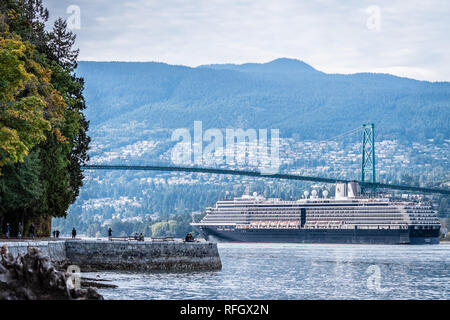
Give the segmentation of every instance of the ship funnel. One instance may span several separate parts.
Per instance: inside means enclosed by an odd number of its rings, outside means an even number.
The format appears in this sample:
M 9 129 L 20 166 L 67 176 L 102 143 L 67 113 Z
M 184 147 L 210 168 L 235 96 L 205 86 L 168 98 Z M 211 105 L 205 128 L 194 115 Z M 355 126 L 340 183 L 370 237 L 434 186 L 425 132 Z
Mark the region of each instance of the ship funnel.
M 354 198 L 358 196 L 360 192 L 359 184 L 355 181 L 351 181 L 353 182 L 349 182 L 347 186 L 347 196 L 350 198 Z
M 345 199 L 347 196 L 347 184 L 345 183 L 336 183 L 335 188 L 335 198 L 338 199 Z

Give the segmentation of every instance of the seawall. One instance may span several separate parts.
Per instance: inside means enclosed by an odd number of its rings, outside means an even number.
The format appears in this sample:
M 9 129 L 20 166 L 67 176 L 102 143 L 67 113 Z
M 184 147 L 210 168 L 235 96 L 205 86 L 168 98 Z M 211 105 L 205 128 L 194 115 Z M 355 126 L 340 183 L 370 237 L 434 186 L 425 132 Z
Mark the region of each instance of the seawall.
M 10 252 L 15 256 L 20 253 L 25 255 L 28 247 L 36 247 L 45 252 L 56 265 L 63 268 L 69 265 L 78 265 L 82 272 L 92 271 L 109 270 L 166 271 L 193 271 L 218 270 L 222 267 L 217 244 L 209 242 L 177 242 L 125 241 L 90 240 L 62 240 L 60 241 L 32 241 L 10 242 L 0 242 L 0 247 L 6 244 Z
M 63 262 L 67 261 L 65 240 L 51 241 L 27 241 L 25 240 L 23 241 L 0 242 L 0 248 L 5 245 L 8 247 L 8 251 L 15 257 L 19 254 L 25 255 L 27 253 L 28 247 L 34 247 L 38 248 L 43 252 L 48 255 L 53 262 Z

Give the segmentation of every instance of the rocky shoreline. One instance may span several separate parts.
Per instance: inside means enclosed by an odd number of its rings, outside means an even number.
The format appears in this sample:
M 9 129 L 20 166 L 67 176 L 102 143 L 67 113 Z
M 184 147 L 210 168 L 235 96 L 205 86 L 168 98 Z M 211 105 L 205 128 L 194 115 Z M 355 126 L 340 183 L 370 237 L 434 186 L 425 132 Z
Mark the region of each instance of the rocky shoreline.
M 104 289 L 118 287 L 101 279 L 93 279 L 82 277 L 82 273 L 89 272 L 113 270 L 147 272 L 183 272 L 220 270 L 222 266 L 216 243 L 206 242 L 189 242 L 175 241 L 171 242 L 149 241 L 135 242 L 131 241 L 79 240 L 62 239 L 57 241 L 27 240 L 0 243 L 1 250 L 0 273 L 0 299 L 103 299 L 94 288 Z M 77 289 L 74 289 L 69 272 L 77 272 Z
M 25 256 L 19 253 L 15 258 L 9 251 L 7 245 L 3 245 L 0 254 L 0 300 L 103 300 L 103 298 L 93 287 L 81 288 L 75 288 L 71 280 L 69 279 L 70 275 L 62 271 L 58 271 L 52 263 L 48 255 L 44 254 L 39 248 L 29 247 Z

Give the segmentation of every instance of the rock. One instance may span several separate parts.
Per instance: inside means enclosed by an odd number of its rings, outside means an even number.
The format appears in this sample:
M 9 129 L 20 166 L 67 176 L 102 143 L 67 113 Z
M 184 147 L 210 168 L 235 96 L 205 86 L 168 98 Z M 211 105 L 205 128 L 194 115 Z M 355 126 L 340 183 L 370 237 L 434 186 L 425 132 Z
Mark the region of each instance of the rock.
M 109 288 L 115 288 L 119 287 L 117 285 L 101 283 L 99 282 L 82 280 L 81 282 L 81 286 L 84 287 L 88 287 L 104 289 Z
M 36 248 L 29 247 L 28 252 L 24 255 L 19 254 L 15 259 L 9 251 L 5 244 L 0 251 L 0 300 L 70 300 L 74 299 L 83 300 L 87 299 L 98 300 L 104 299 L 94 288 L 80 289 L 74 288 L 72 284 L 68 279 L 69 275 L 61 271 L 57 271 L 51 262 L 49 257 Z

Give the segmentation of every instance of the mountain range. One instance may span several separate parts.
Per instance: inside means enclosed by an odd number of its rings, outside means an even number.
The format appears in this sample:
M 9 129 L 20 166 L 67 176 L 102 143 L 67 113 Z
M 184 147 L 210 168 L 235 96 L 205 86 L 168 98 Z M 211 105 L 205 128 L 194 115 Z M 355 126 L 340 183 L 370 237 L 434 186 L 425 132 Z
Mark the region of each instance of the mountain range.
M 204 129 L 211 128 L 275 128 L 280 130 L 280 136 L 301 139 L 326 139 L 369 122 L 375 122 L 377 138 L 410 141 L 421 141 L 427 139 L 442 141 L 450 138 L 450 82 L 427 82 L 385 74 L 366 73 L 348 74 L 326 74 L 299 60 L 282 58 L 267 63 L 225 64 L 203 65 L 195 68 L 154 62 L 80 62 L 77 71 L 85 80 L 85 95 L 88 107 L 86 111 L 94 137 L 98 128 L 116 128 L 128 123 L 138 123 L 147 130 L 188 127 L 192 128 L 194 120 L 202 120 Z

